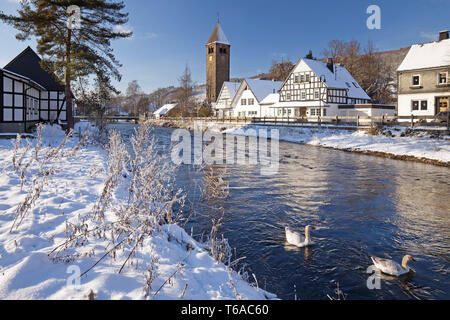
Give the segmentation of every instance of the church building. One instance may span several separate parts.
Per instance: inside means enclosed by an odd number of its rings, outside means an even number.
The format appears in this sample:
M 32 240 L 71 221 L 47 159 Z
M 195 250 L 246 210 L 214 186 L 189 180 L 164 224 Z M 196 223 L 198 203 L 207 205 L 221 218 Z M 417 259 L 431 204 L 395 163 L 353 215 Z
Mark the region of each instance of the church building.
M 215 27 L 213 32 L 206 45 L 206 74 L 206 94 L 207 102 L 211 104 L 215 104 L 222 88 L 222 85 L 230 80 L 230 48 L 231 46 L 219 22 L 218 22 Z

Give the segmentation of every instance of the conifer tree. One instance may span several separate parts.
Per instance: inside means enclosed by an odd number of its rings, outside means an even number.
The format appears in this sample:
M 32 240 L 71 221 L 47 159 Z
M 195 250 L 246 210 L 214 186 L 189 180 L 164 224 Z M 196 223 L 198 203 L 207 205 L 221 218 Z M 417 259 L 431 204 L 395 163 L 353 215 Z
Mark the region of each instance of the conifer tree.
M 68 124 L 71 129 L 74 125 L 72 112 L 73 100 L 70 82 L 78 77 L 94 76 L 98 82 L 115 92 L 110 80 L 114 79 L 120 81 L 121 77 L 118 68 L 122 67 L 114 55 L 111 46 L 112 40 L 130 37 L 133 33 L 125 31 L 120 27 L 128 22 L 128 13 L 122 11 L 126 7 L 122 1 L 108 0 L 21 0 L 20 8 L 15 15 L 10 15 L 0 11 L 0 20 L 12 26 L 18 30 L 17 39 L 23 41 L 35 37 L 37 41 L 37 50 L 42 58 L 42 67 L 56 76 L 60 82 L 65 84 L 66 105 Z M 79 26 L 76 20 L 79 7 Z

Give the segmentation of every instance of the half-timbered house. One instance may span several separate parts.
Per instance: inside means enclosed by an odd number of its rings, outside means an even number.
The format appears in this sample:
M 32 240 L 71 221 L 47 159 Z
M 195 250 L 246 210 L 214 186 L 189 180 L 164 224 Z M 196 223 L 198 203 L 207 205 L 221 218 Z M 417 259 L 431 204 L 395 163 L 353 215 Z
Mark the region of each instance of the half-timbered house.
M 0 132 L 22 132 L 26 131 L 40 121 L 59 121 L 66 122 L 66 108 L 64 88 L 55 78 L 54 76 L 44 70 L 40 64 L 41 58 L 29 47 L 28 47 L 2 69 L 0 69 Z
M 240 82 L 231 82 L 225 81 L 223 84 L 216 103 L 214 105 L 214 110 L 216 115 L 220 117 L 229 117 L 234 115 L 232 107 L 232 102 L 241 84 Z
M 314 118 L 320 116 L 335 116 L 340 114 L 340 110 L 346 110 L 351 106 L 361 105 L 370 103 L 370 98 L 343 65 L 335 65 L 330 58 L 327 63 L 316 60 L 306 59 L 300 59 L 291 72 L 281 87 L 279 93 L 279 102 L 270 106 L 271 111 L 269 116 L 284 117 L 297 117 Z

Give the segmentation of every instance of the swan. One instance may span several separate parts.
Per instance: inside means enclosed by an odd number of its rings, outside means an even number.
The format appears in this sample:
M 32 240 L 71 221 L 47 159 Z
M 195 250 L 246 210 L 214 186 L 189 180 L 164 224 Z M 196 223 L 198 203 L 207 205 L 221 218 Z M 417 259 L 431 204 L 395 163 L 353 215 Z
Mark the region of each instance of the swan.
M 313 243 L 310 238 L 310 230 L 315 230 L 316 228 L 312 226 L 306 226 L 305 229 L 305 236 L 302 235 L 298 232 L 293 231 L 288 227 L 285 228 L 286 235 L 286 239 L 289 244 L 299 247 L 304 247 L 312 245 Z
M 376 268 L 380 270 L 383 273 L 393 276 L 400 276 L 408 273 L 412 270 L 411 269 L 407 264 L 411 261 L 415 263 L 416 259 L 409 255 L 406 255 L 403 259 L 401 265 L 396 262 L 392 260 L 379 258 L 377 257 L 371 257 L 372 260 Z

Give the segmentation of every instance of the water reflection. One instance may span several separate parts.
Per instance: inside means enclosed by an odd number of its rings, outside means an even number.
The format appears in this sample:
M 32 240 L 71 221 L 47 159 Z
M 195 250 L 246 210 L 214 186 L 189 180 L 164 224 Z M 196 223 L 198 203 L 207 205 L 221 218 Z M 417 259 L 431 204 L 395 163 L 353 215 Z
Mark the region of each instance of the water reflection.
M 265 283 L 268 289 L 284 299 L 294 299 L 296 292 L 300 299 L 327 299 L 327 294 L 333 294 L 337 282 L 349 299 L 450 299 L 450 271 L 450 169 L 420 163 L 406 162 L 289 143 L 280 142 L 280 171 L 278 175 L 268 177 L 261 176 L 258 168 L 247 166 L 228 166 L 226 179 L 230 186 L 230 196 L 224 204 L 225 218 L 222 230 L 239 257 L 244 257 L 250 272 L 256 275 L 260 284 Z M 382 290 L 369 290 L 366 285 L 372 255 L 400 261 L 405 254 L 412 254 L 418 261 L 412 266 L 416 272 L 414 276 L 407 278 L 382 279 Z M 188 192 L 197 213 L 208 211 L 197 199 L 194 182 L 202 176 L 189 166 L 182 166 L 177 174 L 177 184 Z M 311 234 L 316 245 L 309 248 L 297 248 L 286 245 L 284 227 L 288 225 L 294 229 L 301 230 L 309 224 L 320 228 Z M 207 215 L 195 214 L 186 229 L 194 228 L 194 234 L 198 236 L 210 231 L 210 221 Z M 155 134 L 161 142 L 160 152 L 168 152 L 171 130 L 157 127 Z

